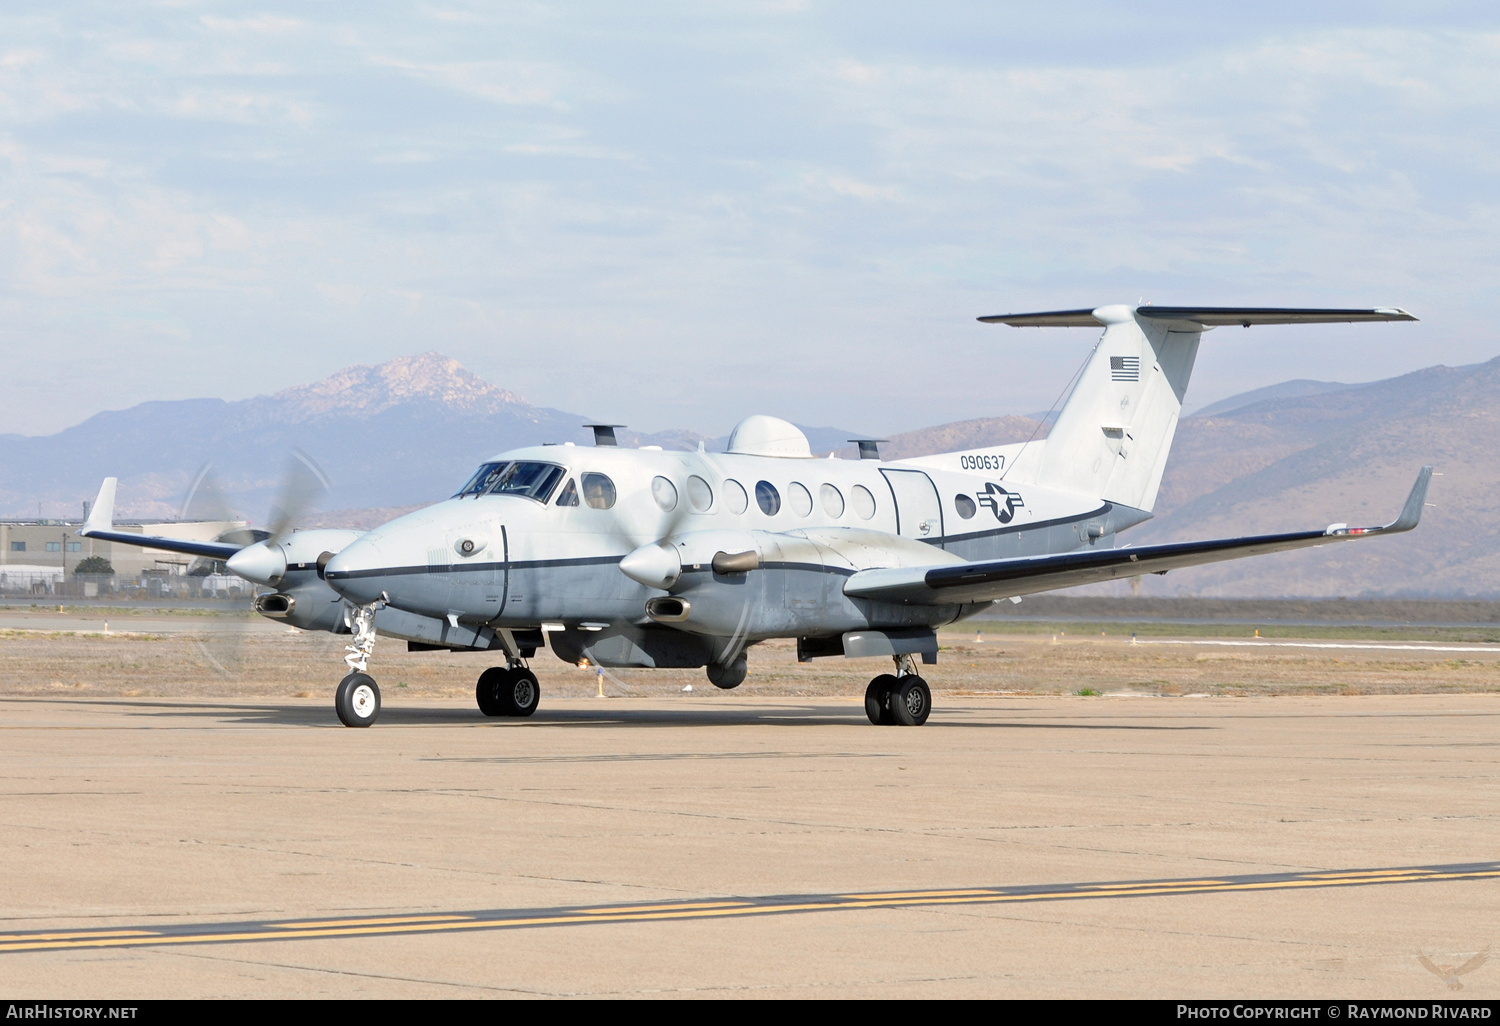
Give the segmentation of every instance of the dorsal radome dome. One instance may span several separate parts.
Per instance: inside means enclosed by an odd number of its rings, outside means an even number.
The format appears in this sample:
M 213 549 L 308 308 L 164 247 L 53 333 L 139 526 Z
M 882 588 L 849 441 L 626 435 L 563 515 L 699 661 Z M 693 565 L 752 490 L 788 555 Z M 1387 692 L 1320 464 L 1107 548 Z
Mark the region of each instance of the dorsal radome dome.
M 741 421 L 734 429 L 729 440 L 727 452 L 737 454 L 777 457 L 812 458 L 809 442 L 804 434 L 794 425 L 782 419 L 764 415 L 752 415 Z

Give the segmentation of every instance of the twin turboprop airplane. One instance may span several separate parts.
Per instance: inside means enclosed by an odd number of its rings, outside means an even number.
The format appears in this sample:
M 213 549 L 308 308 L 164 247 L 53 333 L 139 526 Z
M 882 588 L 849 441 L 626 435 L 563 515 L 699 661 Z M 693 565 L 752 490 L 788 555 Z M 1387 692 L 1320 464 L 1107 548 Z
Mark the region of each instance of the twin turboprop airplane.
M 274 590 L 255 599 L 259 613 L 305 629 L 353 634 L 334 707 L 345 726 L 368 727 L 380 713 L 380 691 L 368 668 L 377 633 L 407 640 L 411 649 L 501 652 L 506 663 L 483 671 L 476 686 L 477 704 L 486 715 L 528 716 L 537 708 L 541 688 L 527 661 L 546 646 L 565 661 L 611 667 L 705 667 L 712 684 L 732 689 L 746 677 L 748 648 L 771 638 L 796 638 L 798 658 L 885 656 L 895 669 L 869 681 L 864 708 L 873 724 L 921 725 L 931 712 L 931 692 L 916 666 L 937 663 L 937 628 L 1027 594 L 1413 529 L 1419 520 L 1432 468 L 1423 467 L 1398 518 L 1383 527 L 1332 526 L 1299 532 L 1136 547 L 1113 545 L 1117 533 L 1150 518 L 1203 331 L 1226 325 L 1416 320 L 1406 311 L 1119 306 L 979 318 L 1013 326 L 1103 326 L 1102 335 L 1046 439 L 906 460 L 880 462 L 874 441 L 860 441 L 861 460 L 816 459 L 799 429 L 780 419 L 753 415 L 737 425 L 723 454 L 620 448 L 610 425 L 594 425 L 596 446 L 550 445 L 508 451 L 483 464 L 454 497 L 366 532 L 289 529 L 291 516 L 277 515 L 266 538 L 249 544 L 193 542 L 113 532 L 114 479 L 106 480 L 83 535 L 226 560 L 230 571 Z

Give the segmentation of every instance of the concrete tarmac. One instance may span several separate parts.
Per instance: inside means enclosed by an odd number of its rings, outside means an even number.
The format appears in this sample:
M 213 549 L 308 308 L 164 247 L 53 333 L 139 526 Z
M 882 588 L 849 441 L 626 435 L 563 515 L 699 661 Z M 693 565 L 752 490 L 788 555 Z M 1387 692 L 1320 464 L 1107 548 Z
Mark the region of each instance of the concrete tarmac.
M 372 730 L 340 728 L 327 700 L 0 699 L 0 992 L 13 997 L 391 996 L 1304 997 L 1493 998 L 1500 994 L 1500 960 L 1469 962 L 1500 936 L 1500 828 L 1495 807 L 1500 703 L 1493 695 L 1227 699 L 944 696 L 925 728 L 872 727 L 854 700 L 737 698 L 550 700 L 531 720 L 486 720 L 468 705 L 392 697 Z

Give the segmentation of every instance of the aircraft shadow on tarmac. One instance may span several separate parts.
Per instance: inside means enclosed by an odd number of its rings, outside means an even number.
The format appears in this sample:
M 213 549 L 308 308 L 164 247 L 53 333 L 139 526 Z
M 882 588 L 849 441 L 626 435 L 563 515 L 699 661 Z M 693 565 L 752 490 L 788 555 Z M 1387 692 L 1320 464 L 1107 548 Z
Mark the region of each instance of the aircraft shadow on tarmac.
M 768 702 L 765 707 L 734 706 L 721 709 L 597 709 L 544 708 L 525 719 L 485 717 L 476 710 L 448 707 L 384 706 L 377 730 L 405 726 L 463 726 L 508 729 L 552 727 L 595 728 L 723 727 L 758 724 L 787 727 L 851 726 L 874 730 L 858 705 L 798 705 Z M 342 728 L 332 709 L 323 703 L 263 703 L 251 705 L 202 701 L 167 705 L 119 698 L 96 703 L 132 709 L 134 715 L 155 718 L 192 717 L 222 721 L 228 725 L 269 725 Z M 1196 731 L 1221 729 L 1212 725 L 1178 724 L 1032 722 L 976 717 L 968 712 L 949 721 L 935 715 L 921 730 L 968 729 L 1120 731 Z

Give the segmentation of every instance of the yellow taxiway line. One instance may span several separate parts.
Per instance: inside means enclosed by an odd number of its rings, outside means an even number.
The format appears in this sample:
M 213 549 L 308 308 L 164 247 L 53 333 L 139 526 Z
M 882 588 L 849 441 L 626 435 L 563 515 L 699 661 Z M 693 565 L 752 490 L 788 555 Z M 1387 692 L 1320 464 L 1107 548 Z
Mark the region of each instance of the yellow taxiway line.
M 0 934 L 0 953 L 217 943 L 281 941 L 611 923 L 720 918 L 927 905 L 969 905 L 1155 896 L 1168 896 L 1500 878 L 1500 862 L 1477 864 L 1157 881 L 1127 881 L 1055 886 L 957 889 L 750 898 L 540 910 L 502 910 L 229 924 L 183 924 L 154 929 L 109 929 Z

